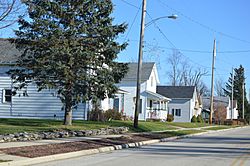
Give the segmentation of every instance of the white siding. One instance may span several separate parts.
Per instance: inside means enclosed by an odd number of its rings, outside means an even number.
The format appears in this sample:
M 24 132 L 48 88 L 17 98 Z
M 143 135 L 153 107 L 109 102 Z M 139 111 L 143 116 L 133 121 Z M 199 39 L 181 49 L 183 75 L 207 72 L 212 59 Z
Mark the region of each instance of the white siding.
M 135 106 L 135 102 L 134 99 L 136 96 L 136 83 L 132 82 L 125 82 L 127 83 L 119 84 L 118 86 L 119 88 L 128 92 L 130 94 L 125 94 L 124 97 L 124 111 L 125 115 L 130 117 L 134 117 Z M 139 114 L 139 120 L 143 120 L 145 119 L 146 107 L 146 99 L 145 97 L 141 95 L 142 103 L 142 113 Z M 141 92 L 145 91 L 147 86 L 146 83 L 147 82 L 145 82 L 141 84 Z M 120 100 L 121 102 L 121 98 L 120 96 Z
M 0 116 L 9 116 L 11 111 L 11 104 L 9 103 L 3 103 L 3 90 L 6 89 L 11 89 L 11 79 L 10 81 L 9 77 L 1 77 L 0 75 Z
M 175 116 L 174 114 L 174 122 L 190 122 L 191 119 L 190 114 L 190 100 L 188 99 L 172 99 L 172 101 L 170 101 L 168 105 L 169 109 L 169 112 L 172 113 L 172 109 L 181 109 L 181 116 Z
M 147 79 L 146 86 L 147 84 L 146 90 L 156 93 L 156 86 L 157 82 L 156 81 L 156 77 L 154 73 L 155 72 L 152 72 L 150 77 L 148 81 Z
M 52 118 L 61 119 L 64 117 L 64 113 L 63 106 L 60 100 L 56 95 L 55 90 L 43 90 L 39 92 L 37 92 L 37 88 L 34 84 L 30 84 L 27 88 L 27 95 L 25 95 L 24 90 L 18 91 L 16 95 L 12 97 L 12 103 L 3 103 L 2 100 L 2 96 L 3 98 L 2 92 L 4 88 L 11 88 L 11 79 L 8 77 L 0 77 L 1 78 L 0 83 L 0 95 L 1 99 L 0 106 L 0 116 L 9 117 L 7 116 L 14 117 L 24 117 L 49 118 L 54 119 Z M 73 118 L 76 119 L 85 119 L 86 117 L 86 104 L 79 104 L 73 111 Z

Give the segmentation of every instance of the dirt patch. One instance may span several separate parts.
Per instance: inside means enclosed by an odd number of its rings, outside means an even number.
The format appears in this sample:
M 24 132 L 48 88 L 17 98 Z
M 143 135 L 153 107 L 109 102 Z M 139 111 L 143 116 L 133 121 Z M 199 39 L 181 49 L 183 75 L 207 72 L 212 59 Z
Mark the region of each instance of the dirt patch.
M 107 138 L 99 140 L 88 140 L 72 142 L 68 142 L 55 144 L 41 145 L 30 146 L 20 147 L 8 148 L 2 149 L 0 150 L 6 154 L 19 156 L 32 158 L 45 156 L 64 153 L 79 151 L 83 150 L 94 149 L 107 146 L 119 145 L 129 143 L 144 141 L 150 139 L 140 136 L 121 136 L 123 137 L 113 138 Z

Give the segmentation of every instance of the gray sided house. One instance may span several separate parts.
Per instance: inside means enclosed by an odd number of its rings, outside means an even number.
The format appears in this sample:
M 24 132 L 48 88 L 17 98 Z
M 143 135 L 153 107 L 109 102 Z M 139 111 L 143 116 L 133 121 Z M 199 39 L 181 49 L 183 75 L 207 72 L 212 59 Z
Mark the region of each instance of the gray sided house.
M 157 86 L 157 93 L 158 93 L 164 96 L 172 99 L 169 103 L 168 108 L 169 114 L 175 115 L 174 116 L 174 122 L 190 122 L 193 115 L 197 116 L 201 114 L 201 103 L 198 96 L 195 86 Z
M 27 88 L 17 92 L 15 96 L 12 95 L 13 87 L 14 86 L 13 81 L 6 73 L 9 69 L 13 68 L 18 57 L 20 53 L 10 41 L 6 39 L 0 39 L 0 117 L 13 118 L 36 118 L 57 119 L 61 119 L 64 117 L 64 113 L 63 106 L 55 90 L 43 90 L 38 93 L 36 85 L 30 84 Z M 79 104 L 78 107 L 73 110 L 73 119 L 86 119 L 87 112 L 87 108 L 86 104 Z
M 238 113 L 237 102 L 238 101 L 234 100 L 233 105 L 233 110 L 231 107 L 231 101 L 229 97 L 219 96 L 214 96 L 213 103 L 215 113 L 217 111 L 223 111 L 219 108 L 222 107 L 225 109 L 225 113 L 220 112 L 216 113 L 219 114 L 221 116 L 225 116 L 225 119 L 238 119 L 239 114 Z M 210 96 L 209 96 L 202 97 L 203 108 L 202 113 L 202 114 L 204 118 L 208 118 L 209 117 L 207 113 L 210 113 Z

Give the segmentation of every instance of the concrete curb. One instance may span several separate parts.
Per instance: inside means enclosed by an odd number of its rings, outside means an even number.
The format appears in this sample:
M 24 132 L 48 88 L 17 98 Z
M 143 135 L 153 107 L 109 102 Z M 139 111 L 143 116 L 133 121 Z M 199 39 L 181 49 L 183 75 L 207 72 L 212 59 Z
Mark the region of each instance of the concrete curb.
M 166 142 L 173 141 L 178 139 L 187 138 L 194 136 L 202 135 L 210 133 L 222 132 L 225 131 L 232 130 L 236 129 L 250 127 L 248 126 L 243 126 L 245 127 L 228 128 L 230 129 L 214 130 L 200 133 L 185 135 L 181 136 L 177 136 L 160 139 L 156 139 L 139 142 L 111 146 L 103 147 L 96 149 L 83 150 L 81 151 L 58 154 L 47 156 L 42 157 L 32 158 L 16 161 L 12 161 L 8 162 L 0 163 L 0 166 L 14 166 L 18 165 L 19 166 L 23 166 L 42 163 L 48 162 L 65 159 L 83 156 L 100 153 L 110 152 L 111 151 L 124 149 L 129 148 L 134 148 L 139 147 L 143 145 L 147 145 L 162 142 Z

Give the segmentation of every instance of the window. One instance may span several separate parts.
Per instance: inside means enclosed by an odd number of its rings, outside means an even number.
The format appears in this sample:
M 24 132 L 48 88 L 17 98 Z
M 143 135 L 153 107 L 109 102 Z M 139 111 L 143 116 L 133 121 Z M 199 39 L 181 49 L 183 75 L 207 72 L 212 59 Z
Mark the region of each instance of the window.
M 113 107 L 116 111 L 119 111 L 119 98 L 115 98 L 114 100 Z
M 172 113 L 173 117 L 174 115 L 175 110 L 173 109 L 172 109 Z
M 3 103 L 11 103 L 12 99 L 12 93 L 11 89 L 4 89 L 3 92 Z
M 154 85 L 154 79 L 152 75 L 151 80 L 151 87 L 155 86 Z
M 140 104 L 139 113 L 142 113 L 142 99 L 140 99 Z
M 150 100 L 149 107 L 152 108 L 153 106 L 153 102 L 154 101 Z
M 181 109 L 176 109 L 175 112 L 176 117 L 177 116 L 181 116 Z
M 140 99 L 140 102 L 139 113 L 142 113 L 142 99 Z M 136 103 L 136 97 L 133 97 L 134 107 Z

